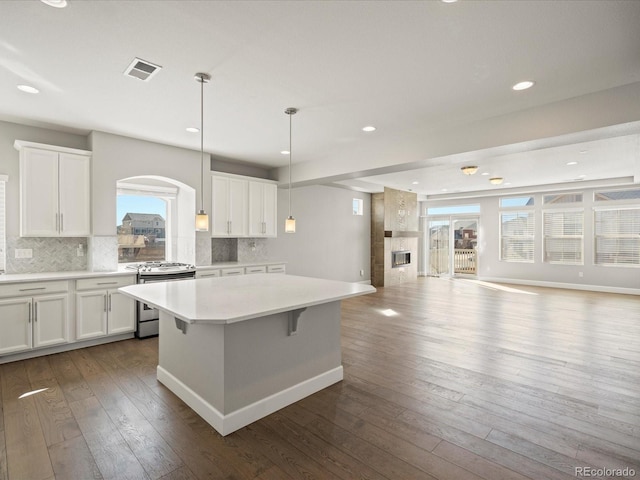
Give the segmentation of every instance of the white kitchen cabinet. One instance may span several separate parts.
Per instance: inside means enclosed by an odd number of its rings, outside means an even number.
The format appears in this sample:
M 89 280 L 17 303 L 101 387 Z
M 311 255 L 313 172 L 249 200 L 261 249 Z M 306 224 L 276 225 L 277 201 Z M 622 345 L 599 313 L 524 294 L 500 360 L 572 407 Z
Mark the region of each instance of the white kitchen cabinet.
M 28 350 L 36 348 L 67 343 L 68 339 L 68 286 L 68 282 L 45 282 L 41 283 L 4 285 L 0 292 L 1 297 L 15 295 L 15 297 L 0 300 L 0 355 Z M 46 292 L 61 291 L 63 293 L 51 294 Z M 43 293 L 38 296 L 34 293 Z
M 212 237 L 243 237 L 247 236 L 248 230 L 248 181 L 244 179 L 228 176 L 221 176 L 213 175 L 211 179 L 212 183 L 212 219 L 211 223 L 212 227 Z
M 14 146 L 20 153 L 20 236 L 51 237 L 74 237 L 90 235 L 90 168 L 91 152 L 16 140 Z
M 206 270 L 196 271 L 196 279 L 203 278 L 220 277 L 222 272 L 218 269 L 214 269 L 212 270 L 208 269 Z
M 226 277 L 224 276 L 229 276 L 244 275 L 245 273 L 245 268 L 243 267 L 235 267 L 233 268 L 225 268 L 221 269 L 221 276 Z
M 277 216 L 277 187 L 275 183 L 271 183 L 255 181 L 249 181 L 249 237 L 277 237 L 277 231 L 276 220 Z
M 267 273 L 286 273 L 286 268 L 285 264 L 278 264 L 276 265 L 268 265 L 267 268 Z
M 102 277 L 78 280 L 76 282 L 76 312 L 77 316 L 76 339 L 81 340 L 115 334 L 135 332 L 135 300 L 118 293 L 117 288 L 135 283 L 135 276 L 124 276 L 106 279 Z

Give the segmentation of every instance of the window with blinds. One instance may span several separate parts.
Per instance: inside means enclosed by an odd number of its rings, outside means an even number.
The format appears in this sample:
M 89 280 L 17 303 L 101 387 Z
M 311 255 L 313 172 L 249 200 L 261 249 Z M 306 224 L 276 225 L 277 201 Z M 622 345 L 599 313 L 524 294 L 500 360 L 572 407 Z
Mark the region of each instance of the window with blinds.
M 6 263 L 6 233 L 5 210 L 5 184 L 7 179 L 6 175 L 0 175 L 0 272 L 4 272 Z
M 534 224 L 535 214 L 532 210 L 528 212 L 501 212 L 500 249 L 500 257 L 502 261 L 511 262 L 523 262 L 534 263 Z
M 594 211 L 594 228 L 595 236 L 594 263 L 598 265 L 629 266 L 640 266 L 640 208 L 634 207 L 627 208 L 607 209 L 598 209 Z
M 584 262 L 583 250 L 584 242 L 583 234 L 584 230 L 584 212 L 580 210 L 567 211 L 565 210 L 557 211 L 543 211 L 543 232 L 544 240 L 543 249 L 544 261 L 548 263 L 575 265 L 582 265 Z

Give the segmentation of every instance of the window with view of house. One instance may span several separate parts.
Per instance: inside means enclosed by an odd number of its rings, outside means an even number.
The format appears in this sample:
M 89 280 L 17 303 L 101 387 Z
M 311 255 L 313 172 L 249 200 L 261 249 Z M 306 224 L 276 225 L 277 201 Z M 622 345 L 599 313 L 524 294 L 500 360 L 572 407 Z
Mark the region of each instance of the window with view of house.
M 142 185 L 118 184 L 117 211 L 118 262 L 122 263 L 170 260 L 168 253 L 169 246 L 171 242 L 171 225 L 170 218 L 171 204 L 176 198 L 176 188 Z

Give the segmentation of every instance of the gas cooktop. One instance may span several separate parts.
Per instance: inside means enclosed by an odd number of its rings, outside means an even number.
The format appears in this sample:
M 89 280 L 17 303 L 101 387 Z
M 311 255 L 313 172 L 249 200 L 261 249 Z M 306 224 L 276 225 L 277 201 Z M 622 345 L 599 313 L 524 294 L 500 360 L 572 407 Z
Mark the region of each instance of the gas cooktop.
M 184 272 L 191 272 L 195 271 L 195 265 L 175 262 L 153 261 L 144 262 L 127 265 L 127 269 L 136 271 L 139 273 L 161 273 Z

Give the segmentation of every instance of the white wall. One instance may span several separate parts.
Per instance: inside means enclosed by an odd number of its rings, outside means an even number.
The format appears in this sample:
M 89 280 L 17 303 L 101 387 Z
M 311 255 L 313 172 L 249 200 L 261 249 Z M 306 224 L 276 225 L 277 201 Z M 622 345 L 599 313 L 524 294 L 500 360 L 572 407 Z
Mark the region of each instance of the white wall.
M 525 263 L 505 262 L 500 260 L 500 230 L 499 201 L 501 195 L 453 200 L 430 200 L 421 203 L 421 214 L 425 213 L 425 207 L 479 204 L 481 213 L 478 228 L 478 278 L 488 280 L 501 280 L 527 284 L 561 284 L 573 288 L 603 287 L 604 290 L 629 289 L 640 289 L 640 268 L 602 266 L 594 265 L 592 252 L 594 243 L 592 206 L 593 192 L 598 188 L 586 188 L 575 191 L 583 192 L 584 224 L 584 265 L 557 265 L 543 262 L 542 230 L 542 196 L 544 192 L 531 194 L 535 199 L 535 229 L 536 239 L 534 255 L 535 263 Z M 523 193 L 516 196 L 527 195 Z M 573 204 L 566 207 L 572 208 Z
M 287 261 L 287 273 L 291 274 L 354 282 L 370 282 L 370 250 L 371 198 L 370 194 L 325 186 L 311 186 L 292 189 L 292 214 L 296 220 L 296 234 L 284 234 L 284 225 L 288 212 L 288 191 L 285 187 L 278 189 L 278 238 L 268 240 L 268 250 L 270 259 Z M 362 216 L 353 216 L 352 211 L 352 198 L 360 198 L 364 200 L 364 211 Z M 364 270 L 364 274 L 360 277 L 360 270 Z

